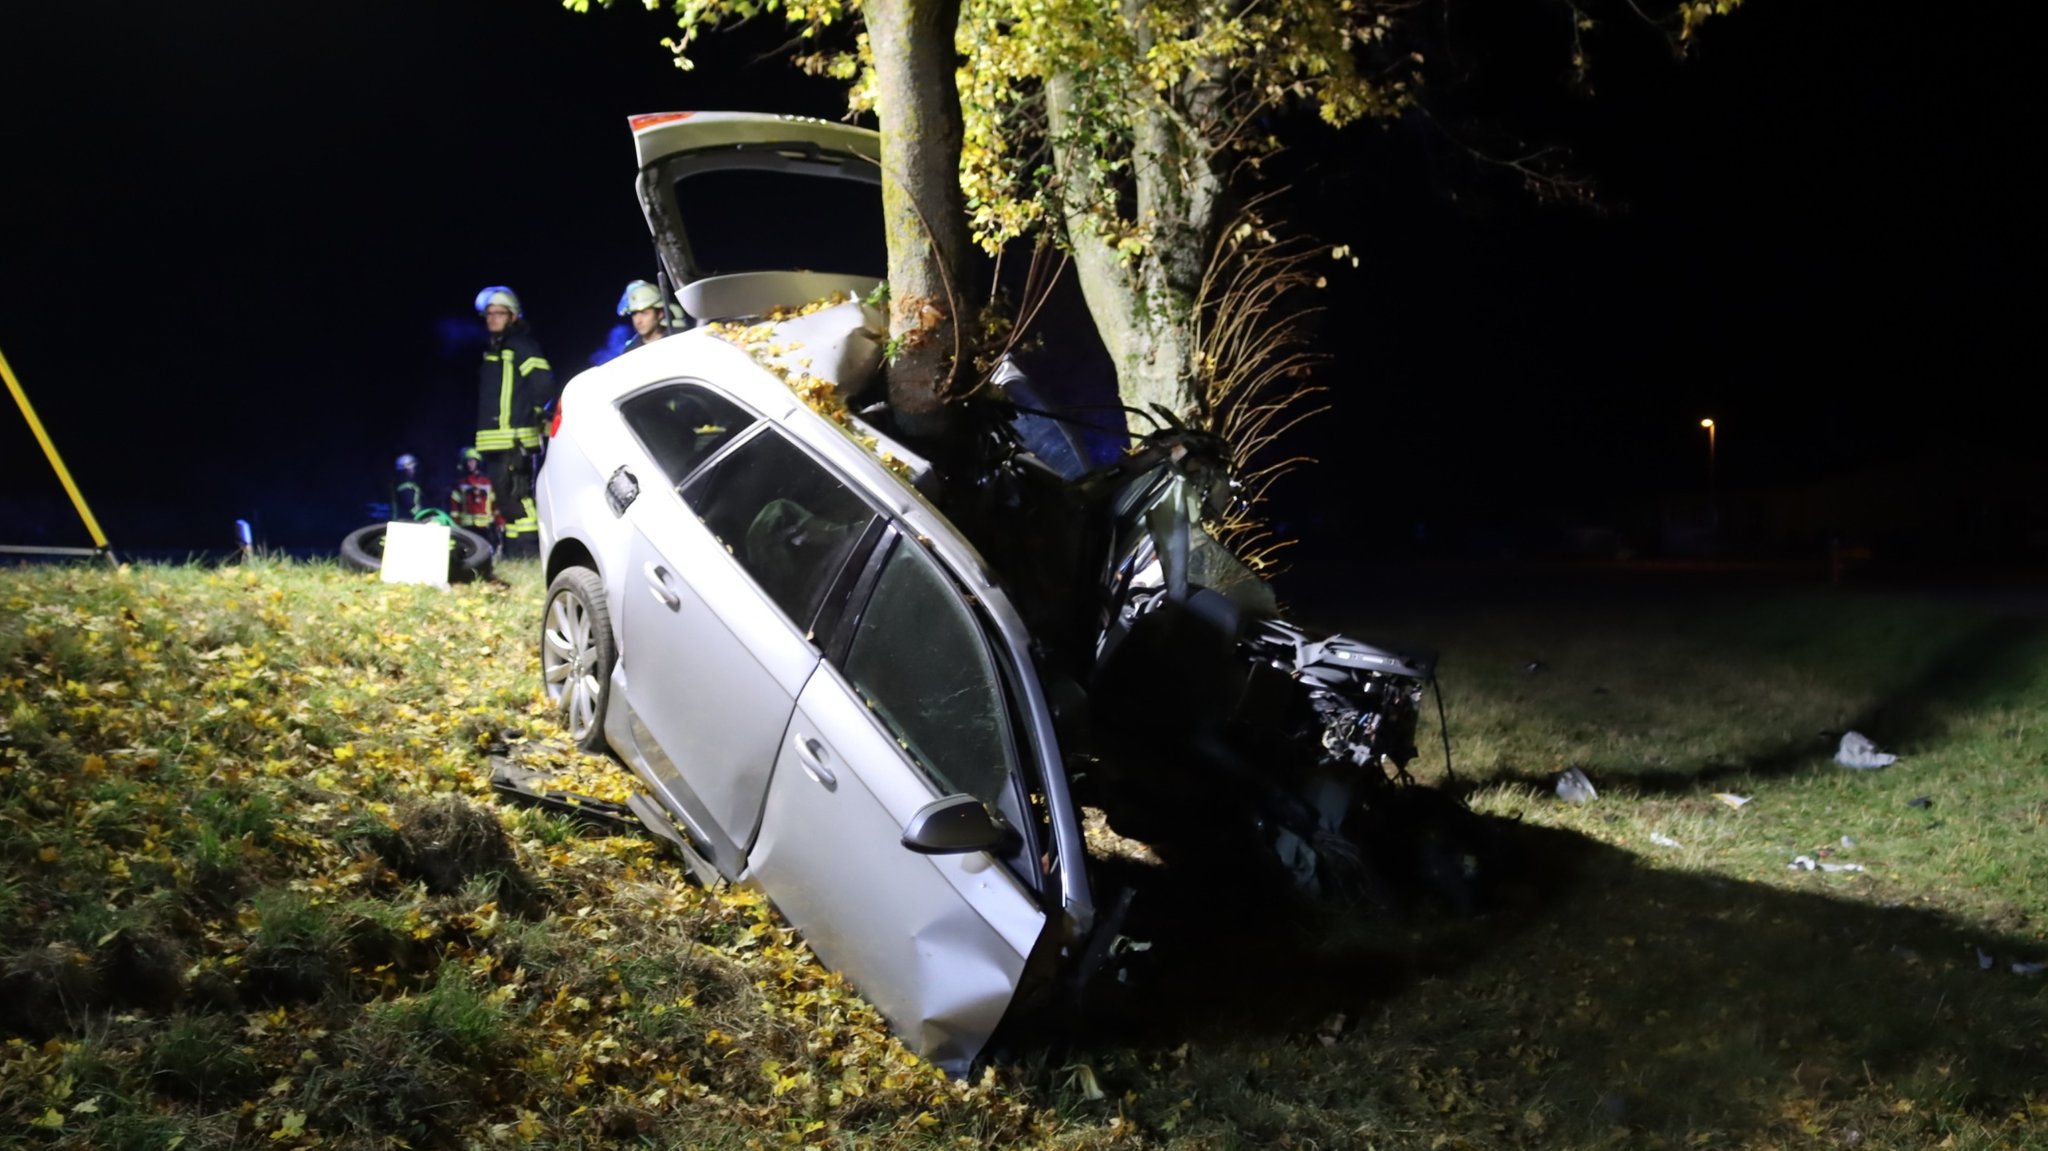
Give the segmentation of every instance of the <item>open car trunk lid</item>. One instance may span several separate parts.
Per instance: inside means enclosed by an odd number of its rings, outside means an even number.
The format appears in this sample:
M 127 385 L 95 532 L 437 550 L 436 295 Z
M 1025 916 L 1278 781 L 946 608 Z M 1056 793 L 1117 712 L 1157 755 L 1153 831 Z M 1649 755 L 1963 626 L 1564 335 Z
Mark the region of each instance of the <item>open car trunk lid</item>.
M 683 111 L 630 116 L 639 168 L 637 191 L 664 271 L 678 303 L 696 321 L 754 318 L 778 307 L 797 307 L 838 292 L 865 297 L 883 281 L 887 265 L 880 208 L 880 136 L 872 130 L 808 117 L 749 112 Z

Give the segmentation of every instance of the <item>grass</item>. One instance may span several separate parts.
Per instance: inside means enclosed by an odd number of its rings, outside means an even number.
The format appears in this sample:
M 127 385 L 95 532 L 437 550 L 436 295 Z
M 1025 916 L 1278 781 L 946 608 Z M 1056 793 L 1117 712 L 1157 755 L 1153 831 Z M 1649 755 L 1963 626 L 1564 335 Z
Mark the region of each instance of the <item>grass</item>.
M 583 833 L 568 819 L 493 801 L 484 757 L 499 745 L 588 778 L 613 770 L 566 747 L 535 694 L 538 570 L 502 564 L 503 581 L 442 591 L 391 586 L 326 565 L 258 561 L 243 567 L 28 567 L 0 576 L 0 1147 L 1018 1147 L 1022 1148 L 2021 1147 L 2048 1145 L 2048 980 L 2010 967 L 2048 957 L 2048 633 L 1981 605 L 1834 589 L 1585 587 L 1350 598 L 1339 621 L 1362 636 L 1438 645 L 1458 781 L 1521 857 L 1495 909 L 1474 921 L 1375 921 L 1238 903 L 1158 884 L 1133 909 L 1159 960 L 1125 1008 L 1054 1037 L 1017 1036 L 984 1079 L 952 1083 L 894 1043 L 876 1015 L 747 892 L 705 893 L 648 841 Z M 1855 728 L 1906 758 L 1877 773 L 1833 767 L 1828 733 Z M 1583 807 L 1557 802 L 1548 783 L 1565 764 L 1581 764 L 1601 793 Z M 1797 855 L 1862 871 L 1792 869 Z

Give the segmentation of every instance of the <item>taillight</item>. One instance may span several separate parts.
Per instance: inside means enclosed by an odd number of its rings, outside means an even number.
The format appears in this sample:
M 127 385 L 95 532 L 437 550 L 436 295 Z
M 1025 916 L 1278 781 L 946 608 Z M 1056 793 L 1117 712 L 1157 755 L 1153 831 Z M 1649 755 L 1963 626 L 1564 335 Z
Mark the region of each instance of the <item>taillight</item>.
M 563 413 L 563 407 L 559 398 L 556 402 L 553 416 L 551 420 L 548 432 L 549 437 L 553 438 L 558 435 Z

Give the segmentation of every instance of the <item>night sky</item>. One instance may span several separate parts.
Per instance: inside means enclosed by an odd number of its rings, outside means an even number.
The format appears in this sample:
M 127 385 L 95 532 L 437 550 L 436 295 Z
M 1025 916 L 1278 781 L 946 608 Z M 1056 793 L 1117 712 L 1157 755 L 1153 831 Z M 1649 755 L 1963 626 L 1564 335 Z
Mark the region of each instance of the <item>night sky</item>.
M 1279 492 L 1290 529 L 1361 542 L 1403 536 L 1414 519 L 1547 513 L 1590 522 L 1704 484 L 1703 414 L 1720 422 L 1720 478 L 1729 490 L 1778 488 L 1939 445 L 2032 461 L 2044 406 L 2032 349 L 2042 250 L 2019 77 L 2030 37 L 2000 3 L 1922 6 L 1752 0 L 1683 64 L 1626 27 L 1594 38 L 1593 99 L 1567 94 L 1560 55 L 1504 51 L 1557 34 L 1562 6 L 1528 5 L 1523 29 L 1454 5 L 1447 53 L 1434 60 L 1442 121 L 1461 137 L 1564 142 L 1600 190 L 1604 212 L 1544 204 L 1419 120 L 1303 134 L 1284 165 L 1299 181 L 1291 219 L 1362 256 L 1358 271 L 1333 267 L 1324 344 L 1336 411 L 1299 442 L 1325 460 Z M 578 18 L 549 0 L 375 0 L 327 7 L 238 0 L 172 5 L 11 4 L 0 25 L 0 343 L 118 549 L 218 549 L 241 516 L 275 547 L 331 547 L 383 490 L 391 457 L 412 449 L 439 478 L 466 439 L 478 346 L 471 299 L 485 283 L 510 283 L 564 379 L 602 345 L 624 282 L 656 271 L 635 198 L 629 113 L 723 107 L 839 117 L 843 93 L 772 58 L 777 29 L 706 42 L 696 72 L 678 72 L 659 43 L 670 21 L 634 6 Z M 12 405 L 0 409 L 0 543 L 87 543 Z M 1106 370 L 1072 303 L 1054 314 L 1081 392 Z

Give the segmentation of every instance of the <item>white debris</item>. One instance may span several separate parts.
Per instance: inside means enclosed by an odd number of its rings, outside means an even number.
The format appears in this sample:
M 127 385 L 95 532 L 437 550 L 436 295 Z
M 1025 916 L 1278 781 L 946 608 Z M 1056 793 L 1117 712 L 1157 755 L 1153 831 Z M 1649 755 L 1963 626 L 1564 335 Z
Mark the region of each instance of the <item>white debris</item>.
M 1852 849 L 1857 845 L 1852 837 L 1845 835 L 1840 838 L 1840 845 L 1846 849 Z
M 1897 762 L 1898 755 L 1878 751 L 1875 744 L 1867 737 L 1858 732 L 1848 731 L 1843 734 L 1835 759 L 1837 763 L 1845 767 L 1861 770 L 1878 769 Z
M 1819 864 L 1821 870 L 1828 872 L 1860 872 L 1866 870 L 1863 865 L 1855 863 L 1842 864 L 1823 862 Z
M 2034 976 L 2042 974 L 2044 969 L 2048 969 L 2048 965 L 2041 962 L 2017 962 L 2011 965 L 2011 969 L 2014 974 L 2025 976 Z
M 1570 766 L 1562 773 L 1557 781 L 1555 790 L 1559 798 L 1570 803 L 1585 803 L 1597 798 L 1597 792 L 1591 782 L 1578 766 Z
M 1810 856 L 1802 854 L 1798 856 L 1788 865 L 1788 869 L 1800 869 L 1811 871 L 1817 868 L 1817 862 Z
M 1736 795 L 1732 793 L 1714 793 L 1713 797 L 1719 800 L 1732 808 L 1739 809 L 1751 801 L 1753 797 Z
M 1979 948 L 1975 951 L 1980 970 L 1990 970 L 1994 965 L 1994 957 L 1990 954 Z
M 1662 847 L 1677 848 L 1681 846 L 1679 842 L 1672 838 L 1659 833 L 1653 832 L 1650 837 L 1652 843 Z

